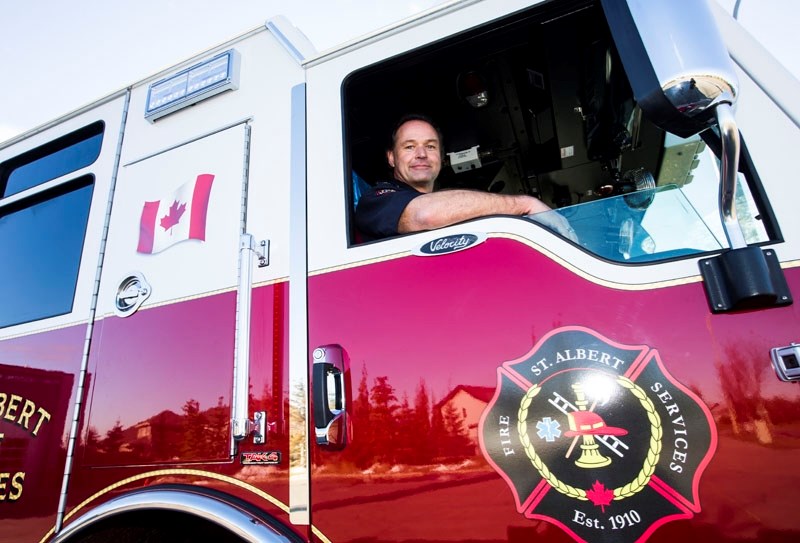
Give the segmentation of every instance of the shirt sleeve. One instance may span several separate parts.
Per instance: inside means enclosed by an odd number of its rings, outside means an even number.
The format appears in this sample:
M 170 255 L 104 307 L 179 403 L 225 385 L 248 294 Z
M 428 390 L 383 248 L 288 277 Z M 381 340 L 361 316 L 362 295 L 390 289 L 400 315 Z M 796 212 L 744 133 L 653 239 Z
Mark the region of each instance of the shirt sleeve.
M 422 194 L 411 188 L 407 189 L 399 188 L 390 183 L 380 182 L 360 196 L 355 214 L 355 223 L 363 235 L 371 239 L 377 239 L 398 234 L 399 219 L 409 202 Z

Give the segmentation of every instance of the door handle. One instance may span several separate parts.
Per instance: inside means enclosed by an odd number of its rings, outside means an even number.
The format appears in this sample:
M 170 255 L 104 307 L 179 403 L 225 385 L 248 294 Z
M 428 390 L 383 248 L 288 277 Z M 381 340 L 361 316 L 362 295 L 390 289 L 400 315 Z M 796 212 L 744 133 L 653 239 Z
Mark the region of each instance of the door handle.
M 127 317 L 135 313 L 145 300 L 150 296 L 152 289 L 142 273 L 138 272 L 132 272 L 125 277 L 119 284 L 115 298 L 114 312 L 121 317 Z
M 313 406 L 316 444 L 339 450 L 346 445 L 347 437 L 347 420 L 345 400 L 346 396 L 344 359 L 342 347 L 336 345 L 324 345 L 313 350 L 313 385 Z

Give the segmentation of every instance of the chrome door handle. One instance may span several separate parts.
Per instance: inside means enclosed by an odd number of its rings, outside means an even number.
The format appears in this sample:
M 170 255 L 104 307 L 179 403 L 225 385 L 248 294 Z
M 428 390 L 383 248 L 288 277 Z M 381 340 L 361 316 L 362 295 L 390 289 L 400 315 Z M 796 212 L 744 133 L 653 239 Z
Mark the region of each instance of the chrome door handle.
M 335 345 L 327 345 L 316 348 L 313 352 L 313 405 L 315 432 L 317 444 L 333 448 L 341 448 L 345 446 L 347 441 L 347 420 L 345 400 L 346 396 L 344 359 L 342 347 Z

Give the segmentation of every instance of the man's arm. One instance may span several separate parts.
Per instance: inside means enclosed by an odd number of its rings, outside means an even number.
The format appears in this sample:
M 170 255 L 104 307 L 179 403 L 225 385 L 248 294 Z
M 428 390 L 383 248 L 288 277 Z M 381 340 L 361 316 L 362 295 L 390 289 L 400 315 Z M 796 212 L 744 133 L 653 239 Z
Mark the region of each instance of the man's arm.
M 493 214 L 518 215 L 527 215 L 551 210 L 548 206 L 536 198 L 525 195 L 506 195 L 467 190 L 445 190 L 445 191 L 423 194 L 410 201 L 401 215 L 398 225 L 398 232 L 405 233 L 435 229 L 470 219 Z

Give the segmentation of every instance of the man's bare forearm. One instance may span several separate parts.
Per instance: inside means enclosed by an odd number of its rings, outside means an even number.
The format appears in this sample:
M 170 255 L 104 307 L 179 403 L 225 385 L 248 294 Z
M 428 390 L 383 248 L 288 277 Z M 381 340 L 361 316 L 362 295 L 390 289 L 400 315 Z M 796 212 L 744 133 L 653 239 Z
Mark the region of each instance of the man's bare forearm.
M 550 208 L 539 200 L 528 195 L 511 195 L 497 194 L 468 190 L 449 190 L 440 192 L 424 194 L 411 201 L 402 214 L 398 226 L 399 232 L 405 233 L 439 228 L 477 217 L 496 214 L 517 215 L 526 215 L 550 210 Z

